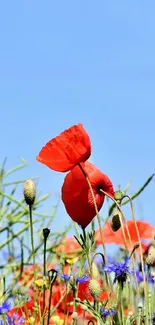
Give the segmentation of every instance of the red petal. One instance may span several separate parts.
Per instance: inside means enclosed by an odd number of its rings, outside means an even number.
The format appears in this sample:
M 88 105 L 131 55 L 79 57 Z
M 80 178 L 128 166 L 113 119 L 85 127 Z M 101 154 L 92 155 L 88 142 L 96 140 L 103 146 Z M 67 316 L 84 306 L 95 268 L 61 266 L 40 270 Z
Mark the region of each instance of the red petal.
M 62 187 L 62 200 L 65 206 L 67 212 L 73 220 L 83 227 L 86 227 L 92 220 L 96 214 L 93 199 L 87 182 L 85 177 L 82 172 L 78 165 L 69 172 L 65 178 L 64 183 Z M 87 162 L 82 165 L 85 171 L 88 176 L 93 189 L 98 209 L 99 212 L 103 204 L 105 195 L 98 190 L 101 188 L 106 191 L 112 196 L 114 195 L 114 192 L 112 184 L 108 177 L 104 174 L 92 164 L 89 162 Z
M 50 168 L 56 171 L 64 172 L 68 171 L 78 164 L 85 161 L 90 157 L 91 151 L 91 146 L 90 139 L 82 124 L 75 125 L 64 131 L 59 135 L 48 142 L 42 149 L 36 159 Z

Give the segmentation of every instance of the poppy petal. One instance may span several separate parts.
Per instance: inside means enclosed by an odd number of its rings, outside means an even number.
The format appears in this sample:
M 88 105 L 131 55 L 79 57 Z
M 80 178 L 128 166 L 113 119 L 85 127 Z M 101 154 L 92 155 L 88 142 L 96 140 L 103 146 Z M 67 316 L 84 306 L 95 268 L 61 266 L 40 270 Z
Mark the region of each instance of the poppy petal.
M 95 210 L 94 203 L 91 192 L 85 177 L 79 166 L 75 166 L 66 176 L 62 188 L 62 200 L 65 206 L 67 212 L 72 219 L 80 225 L 85 228 L 92 220 L 96 214 Z M 107 175 L 104 174 L 94 165 L 89 162 L 86 162 L 81 165 L 89 178 L 94 194 L 96 201 L 98 212 L 100 210 L 103 204 L 105 196 L 100 190 L 101 189 L 107 192 L 112 196 L 114 195 L 113 185 Z
M 78 125 L 74 125 L 68 129 L 64 131 L 59 135 L 48 142 L 42 149 L 36 159 L 43 164 L 44 164 L 53 170 L 61 172 L 65 172 L 68 171 L 78 164 L 86 161 L 90 157 L 91 151 L 91 146 L 90 139 L 82 124 L 80 122 Z

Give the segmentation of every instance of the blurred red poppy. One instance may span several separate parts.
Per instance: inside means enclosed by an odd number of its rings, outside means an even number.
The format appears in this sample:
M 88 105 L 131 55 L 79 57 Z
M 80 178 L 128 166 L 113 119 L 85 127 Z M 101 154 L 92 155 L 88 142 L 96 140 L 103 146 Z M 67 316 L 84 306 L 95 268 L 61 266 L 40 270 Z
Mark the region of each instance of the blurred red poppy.
M 82 248 L 81 247 L 75 238 L 71 236 L 72 237 L 64 237 L 59 245 L 56 250 L 59 253 L 63 253 L 67 255 L 73 254 L 74 256 L 74 253 L 78 253 L 82 251 Z
M 90 157 L 91 151 L 91 145 L 89 136 L 80 122 L 79 124 L 75 125 L 64 131 L 59 135 L 48 142 L 41 150 L 39 154 L 36 159 L 43 164 L 56 171 L 63 172 L 68 171 L 78 164 L 86 161 Z
M 95 210 L 94 203 L 91 192 L 86 179 L 84 175 L 79 166 L 75 166 L 66 176 L 62 188 L 62 200 L 65 206 L 67 212 L 71 218 L 81 226 L 85 228 L 92 220 L 96 214 Z M 89 162 L 82 163 L 82 167 L 89 178 L 94 194 L 96 201 L 98 212 L 100 210 L 103 204 L 105 196 L 100 190 L 101 188 L 113 197 L 114 195 L 113 185 L 107 175 L 104 174 L 94 165 Z
M 105 226 L 102 230 L 103 237 L 106 244 L 111 243 L 115 244 L 124 245 L 124 240 L 121 228 L 116 232 L 113 232 L 112 228 L 111 227 L 110 222 L 107 222 Z M 143 239 L 148 239 L 152 238 L 155 228 L 148 223 L 143 221 L 136 221 L 139 232 L 140 238 Z M 132 243 L 134 244 L 138 242 L 138 238 L 136 230 L 134 221 L 132 220 L 128 220 L 126 223 L 128 227 L 129 232 L 131 237 Z M 102 239 L 101 241 L 100 232 L 98 228 L 95 233 L 95 238 L 96 242 L 98 245 L 102 244 Z M 130 243 L 126 227 L 124 227 L 125 235 L 127 242 L 127 243 L 131 244 Z

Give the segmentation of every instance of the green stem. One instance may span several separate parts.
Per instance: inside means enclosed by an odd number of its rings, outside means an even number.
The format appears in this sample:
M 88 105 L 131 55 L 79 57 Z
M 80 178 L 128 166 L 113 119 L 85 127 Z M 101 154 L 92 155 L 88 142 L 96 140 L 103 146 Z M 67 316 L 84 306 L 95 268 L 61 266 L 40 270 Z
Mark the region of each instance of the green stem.
M 83 234 L 85 251 L 88 261 L 89 268 L 90 274 L 91 277 L 91 261 L 90 257 L 89 252 L 90 251 L 88 245 L 86 232 L 85 228 L 82 228 Z
M 44 239 L 44 252 L 43 261 L 44 275 L 44 280 L 45 282 L 46 276 L 46 245 L 47 241 L 48 240 Z M 45 295 L 46 285 L 44 282 L 43 288 L 43 314 L 45 311 Z M 44 316 L 43 318 L 43 325 L 44 325 Z
M 47 325 L 51 324 L 50 323 L 50 316 L 51 310 L 50 306 L 51 308 L 52 294 L 52 288 L 53 284 L 50 284 L 50 294 L 49 299 L 48 312 L 48 316 Z
M 32 213 L 32 205 L 29 205 L 29 209 L 30 223 L 30 234 L 31 238 L 32 254 L 33 259 L 34 275 L 34 307 L 36 304 L 36 288 L 35 290 L 36 284 L 36 271 L 35 256 L 34 241 L 33 228 Z M 36 317 L 36 313 L 35 311 L 35 315 Z

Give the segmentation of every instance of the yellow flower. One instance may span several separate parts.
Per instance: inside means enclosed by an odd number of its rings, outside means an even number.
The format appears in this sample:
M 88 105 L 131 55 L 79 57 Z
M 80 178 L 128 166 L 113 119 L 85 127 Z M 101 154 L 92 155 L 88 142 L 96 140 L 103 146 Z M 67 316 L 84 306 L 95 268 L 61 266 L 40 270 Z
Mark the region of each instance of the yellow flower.
M 52 321 L 56 324 L 54 325 L 63 325 L 64 321 L 58 316 L 55 316 L 51 317 Z
M 39 287 L 43 287 L 44 285 L 45 283 L 46 285 L 46 281 L 42 279 L 39 279 L 35 281 L 35 284 Z
M 35 318 L 34 317 L 30 317 L 28 321 L 26 322 L 31 325 L 35 325 Z
M 78 260 L 78 257 L 74 257 L 76 258 L 68 258 L 67 257 L 66 262 L 71 265 L 75 264 Z

